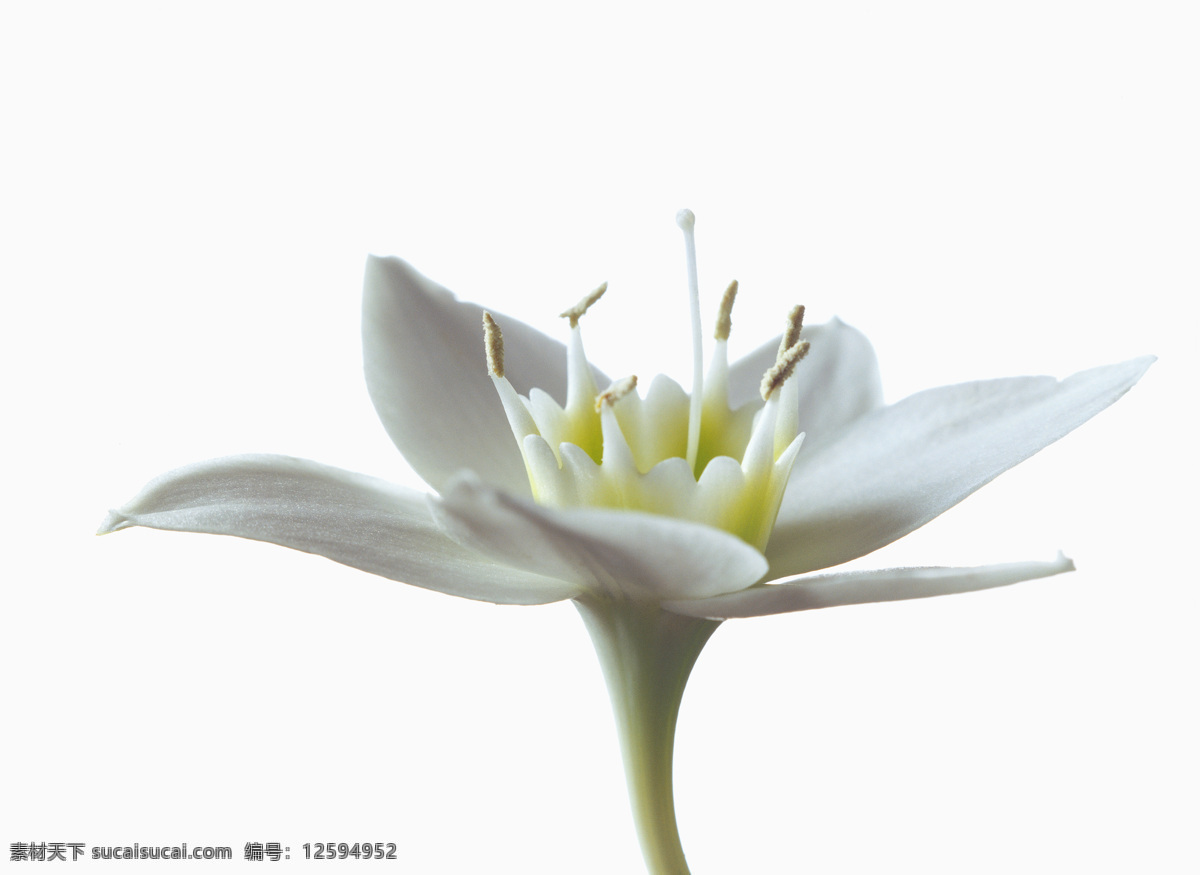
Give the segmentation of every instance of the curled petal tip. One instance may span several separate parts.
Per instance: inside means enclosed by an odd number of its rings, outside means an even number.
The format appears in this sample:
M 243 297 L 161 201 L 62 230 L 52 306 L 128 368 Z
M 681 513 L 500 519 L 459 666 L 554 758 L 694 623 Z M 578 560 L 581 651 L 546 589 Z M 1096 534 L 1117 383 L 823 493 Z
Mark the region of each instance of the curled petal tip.
M 116 510 L 110 510 L 101 525 L 95 533 L 97 535 L 104 535 L 129 527 L 133 526 L 128 517 Z

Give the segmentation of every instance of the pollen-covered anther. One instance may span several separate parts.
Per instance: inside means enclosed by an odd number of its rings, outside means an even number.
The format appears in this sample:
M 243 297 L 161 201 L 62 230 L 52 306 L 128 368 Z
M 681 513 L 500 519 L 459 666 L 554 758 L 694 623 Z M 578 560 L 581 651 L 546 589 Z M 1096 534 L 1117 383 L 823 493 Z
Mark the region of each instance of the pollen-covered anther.
M 769 399 L 772 393 L 781 386 L 790 377 L 799 361 L 807 354 L 810 345 L 808 341 L 799 341 L 778 356 L 775 363 L 764 375 L 761 386 L 761 394 L 764 400 Z
M 501 330 L 489 312 L 485 311 L 482 316 L 486 357 L 489 375 L 499 378 L 504 378 L 504 350 Z
M 595 411 L 599 414 L 605 405 L 611 407 L 618 401 L 633 391 L 637 385 L 637 375 L 631 375 L 614 382 L 596 397 L 595 404 Z
M 585 314 L 587 310 L 601 298 L 607 289 L 607 282 L 604 282 L 574 305 L 560 314 L 560 318 L 568 318 L 572 328 L 576 327 L 580 318 Z
M 777 361 L 791 348 L 798 343 L 803 325 L 803 320 L 806 308 L 802 305 L 796 305 L 789 312 L 787 318 L 787 327 L 782 337 L 777 356 Z
M 738 290 L 738 280 L 733 280 L 726 289 L 721 300 L 714 334 L 715 340 L 728 340 L 732 325 L 731 318 L 731 313 Z

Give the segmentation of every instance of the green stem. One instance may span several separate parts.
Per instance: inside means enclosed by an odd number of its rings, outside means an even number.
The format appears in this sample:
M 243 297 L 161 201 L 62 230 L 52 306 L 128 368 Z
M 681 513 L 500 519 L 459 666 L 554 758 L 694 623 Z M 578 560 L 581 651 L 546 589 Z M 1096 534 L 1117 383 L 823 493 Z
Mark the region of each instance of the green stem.
M 597 651 L 610 693 L 620 742 L 633 814 L 643 855 L 651 875 L 689 875 L 679 837 L 673 799 L 672 766 L 675 728 L 684 688 L 695 660 L 720 621 L 702 620 L 673 614 L 653 605 L 592 598 L 575 600 Z

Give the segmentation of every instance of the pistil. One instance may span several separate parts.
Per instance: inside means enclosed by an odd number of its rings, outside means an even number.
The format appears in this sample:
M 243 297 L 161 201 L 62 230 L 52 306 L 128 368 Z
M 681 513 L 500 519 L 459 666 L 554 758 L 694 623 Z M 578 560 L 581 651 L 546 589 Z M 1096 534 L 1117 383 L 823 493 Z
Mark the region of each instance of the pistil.
M 703 347 L 694 233 L 695 217 L 691 210 L 685 209 L 677 213 L 676 222 L 684 233 L 693 345 L 693 379 L 690 402 L 687 447 L 687 463 L 697 475 L 696 466 L 701 433 L 701 420 L 703 397 Z

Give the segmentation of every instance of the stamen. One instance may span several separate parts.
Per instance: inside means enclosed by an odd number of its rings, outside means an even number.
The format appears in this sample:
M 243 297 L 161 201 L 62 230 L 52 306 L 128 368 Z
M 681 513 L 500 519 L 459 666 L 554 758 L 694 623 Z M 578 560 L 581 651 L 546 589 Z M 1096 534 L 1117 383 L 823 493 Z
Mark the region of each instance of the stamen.
M 585 314 L 587 310 L 601 298 L 607 289 L 607 282 L 604 282 L 573 306 L 560 314 L 560 318 L 566 318 L 570 320 L 570 327 L 575 328 L 578 324 L 579 319 Z
M 715 340 L 728 340 L 731 329 L 731 313 L 738 290 L 738 280 L 733 280 L 725 291 L 720 304 L 714 336 Z
M 809 347 L 809 341 L 799 341 L 778 356 L 776 362 L 764 375 L 760 390 L 764 401 L 770 398 L 771 394 L 782 385 L 791 375 L 799 361 L 807 354 Z
M 693 381 L 691 389 L 687 449 L 687 460 L 690 467 L 695 471 L 699 445 L 703 391 L 703 348 L 694 235 L 695 217 L 691 210 L 683 209 L 677 213 L 676 222 L 684 233 L 693 341 Z
M 635 389 L 637 384 L 637 378 L 635 374 L 613 382 L 606 390 L 597 395 L 595 402 L 595 410 L 598 414 L 605 406 L 611 407 Z
M 498 325 L 489 312 L 485 311 L 482 318 L 484 335 L 486 356 L 489 374 L 495 377 L 504 378 L 504 353 L 502 333 Z
M 772 373 L 782 365 L 789 350 L 797 346 L 800 340 L 805 312 L 804 306 L 796 305 L 787 315 L 787 326 L 781 340 L 775 367 L 765 375 L 761 389 L 765 399 L 777 389 L 781 389 L 778 398 L 782 409 L 776 419 L 775 452 L 779 455 L 792 441 L 798 432 L 799 427 L 798 390 L 795 384 L 787 385 L 787 378 L 795 367 L 794 363 L 776 377 L 772 377 Z
M 784 334 L 777 354 L 777 358 L 785 354 L 787 350 L 796 345 L 802 329 L 805 310 L 804 305 L 797 305 L 787 314 L 788 326 Z
M 524 439 L 531 435 L 539 435 L 540 431 L 527 401 L 520 396 L 504 376 L 504 357 L 502 333 L 498 325 L 490 313 L 485 311 L 482 315 L 486 356 L 489 373 L 513 433 L 519 445 L 523 445 Z M 531 475 L 531 486 L 536 487 L 535 479 Z M 532 472 L 527 463 L 527 471 Z

